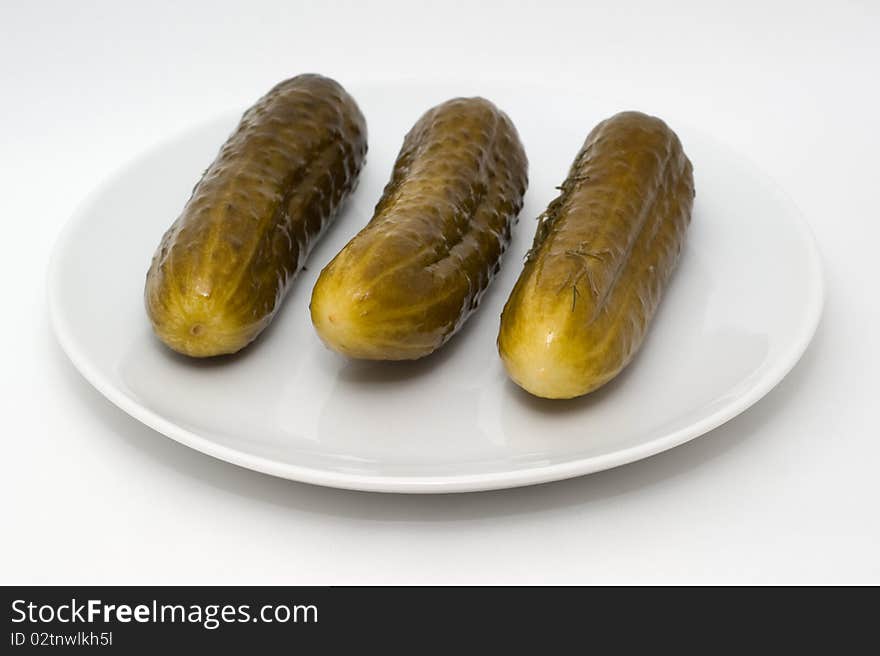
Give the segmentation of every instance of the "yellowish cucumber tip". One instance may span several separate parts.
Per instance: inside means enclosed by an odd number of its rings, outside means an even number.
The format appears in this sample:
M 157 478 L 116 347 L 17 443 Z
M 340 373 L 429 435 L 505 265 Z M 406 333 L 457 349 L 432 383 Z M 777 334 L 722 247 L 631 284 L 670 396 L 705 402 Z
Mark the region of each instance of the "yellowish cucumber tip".
M 606 382 L 609 378 L 596 376 L 585 370 L 577 363 L 566 357 L 566 353 L 557 347 L 550 333 L 544 340 L 526 339 L 520 340 L 512 347 L 508 347 L 499 339 L 499 353 L 508 375 L 515 384 L 534 396 L 549 399 L 569 399 L 581 396 L 593 391 Z
M 340 301 L 337 295 L 319 293 L 319 286 L 316 286 L 310 305 L 310 311 L 312 322 L 320 339 L 331 349 L 345 355 L 350 355 L 359 341 L 351 317 L 351 311 L 350 302 Z
M 222 317 L 213 316 L 199 308 L 191 308 L 183 309 L 178 307 L 178 311 L 174 313 L 164 312 L 161 321 L 151 313 L 151 322 L 155 333 L 164 344 L 176 352 L 190 357 L 201 358 L 231 354 L 240 350 L 250 343 L 255 335 L 259 333 L 259 328 L 252 325 L 241 327 L 234 322 Z

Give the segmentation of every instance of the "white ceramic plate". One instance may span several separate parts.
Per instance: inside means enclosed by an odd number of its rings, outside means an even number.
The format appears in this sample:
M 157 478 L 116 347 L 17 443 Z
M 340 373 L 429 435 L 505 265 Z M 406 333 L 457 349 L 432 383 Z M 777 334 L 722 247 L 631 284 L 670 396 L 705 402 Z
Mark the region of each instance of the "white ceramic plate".
M 92 195 L 59 237 L 49 274 L 49 301 L 54 327 L 61 345 L 84 377 L 116 405 L 152 428 L 206 454 L 266 473 L 310 483 L 354 489 L 401 492 L 458 492 L 518 486 L 582 475 L 647 457 L 697 437 L 745 410 L 778 383 L 799 358 L 814 333 L 823 302 L 820 261 L 811 235 L 794 205 L 757 170 L 715 140 L 687 128 L 672 116 L 664 117 L 679 134 L 695 167 L 697 196 L 693 220 L 682 260 L 639 357 L 618 379 L 592 395 L 572 401 L 545 401 L 530 397 L 507 380 L 494 346 L 499 315 L 534 233 L 535 220 L 551 198 L 590 127 L 618 109 L 560 90 L 552 92 L 472 84 L 427 86 L 390 84 L 351 89 L 366 115 L 370 133 L 368 163 L 355 195 L 311 256 L 273 324 L 256 343 L 237 356 L 211 361 L 191 361 L 167 351 L 152 335 L 142 304 L 143 279 L 159 237 L 180 211 L 192 187 L 238 119 L 238 113 L 198 127 L 136 159 Z M 465 328 L 439 353 L 414 363 L 369 363 L 349 361 L 323 348 L 313 331 L 306 306 L 318 272 L 369 219 L 406 131 L 426 108 L 449 97 L 480 93 L 493 99 L 517 124 L 530 159 L 530 189 L 502 272 Z

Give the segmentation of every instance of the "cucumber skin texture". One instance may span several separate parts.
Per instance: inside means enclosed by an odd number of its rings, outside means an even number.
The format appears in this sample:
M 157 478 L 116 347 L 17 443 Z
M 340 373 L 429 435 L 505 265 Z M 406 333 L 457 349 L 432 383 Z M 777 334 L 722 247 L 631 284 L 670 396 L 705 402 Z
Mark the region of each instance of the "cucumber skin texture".
M 676 134 L 660 119 L 637 112 L 622 112 L 598 124 L 588 136 L 556 198 L 542 215 L 528 259 L 503 311 L 498 339 L 498 349 L 510 378 L 531 394 L 546 398 L 571 398 L 591 392 L 611 380 L 632 360 L 641 345 L 680 253 L 691 217 L 694 195 L 693 169 Z
M 512 121 L 492 103 L 482 98 L 455 98 L 426 111 L 406 136 L 389 181 L 369 223 L 322 271 L 314 288 L 310 308 L 316 331 L 327 346 L 349 357 L 376 360 L 405 360 L 421 358 L 441 347 L 475 310 L 498 269 L 527 186 L 527 158 Z
M 234 353 L 255 339 L 275 315 L 292 279 L 302 267 L 312 246 L 334 217 L 340 204 L 355 186 L 367 152 L 365 120 L 353 98 L 334 80 L 308 73 L 279 83 L 244 114 L 239 124 L 196 185 L 179 218 L 163 236 L 146 277 L 145 306 L 155 333 L 169 348 L 188 356 L 203 357 Z

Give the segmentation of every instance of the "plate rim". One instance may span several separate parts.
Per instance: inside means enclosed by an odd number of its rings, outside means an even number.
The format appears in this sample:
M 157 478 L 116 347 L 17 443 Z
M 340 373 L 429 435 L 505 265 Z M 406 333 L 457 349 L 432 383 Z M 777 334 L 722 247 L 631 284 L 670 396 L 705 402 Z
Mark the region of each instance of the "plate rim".
M 241 467 L 288 480 L 334 488 L 368 492 L 433 494 L 476 492 L 520 487 L 573 478 L 625 465 L 666 451 L 703 435 L 741 414 L 770 392 L 796 365 L 813 339 L 821 319 L 826 293 L 822 259 L 814 233 L 800 208 L 787 192 L 748 157 L 701 130 L 686 125 L 689 132 L 698 132 L 735 156 L 771 185 L 773 190 L 794 210 L 795 220 L 791 221 L 798 230 L 808 256 L 810 277 L 804 284 L 813 289 L 805 315 L 794 338 L 759 380 L 745 392 L 700 420 L 643 443 L 608 453 L 555 463 L 519 468 L 498 472 L 422 476 L 416 475 L 385 475 L 342 472 L 278 461 L 223 445 L 175 423 L 145 407 L 115 384 L 94 365 L 77 343 L 60 309 L 59 297 L 60 260 L 77 228 L 89 218 L 88 210 L 126 168 L 199 126 L 219 118 L 220 114 L 165 139 L 118 166 L 83 198 L 59 231 L 51 250 L 47 279 L 47 295 L 49 322 L 61 348 L 79 373 L 104 397 L 128 415 L 164 436 L 204 454 Z

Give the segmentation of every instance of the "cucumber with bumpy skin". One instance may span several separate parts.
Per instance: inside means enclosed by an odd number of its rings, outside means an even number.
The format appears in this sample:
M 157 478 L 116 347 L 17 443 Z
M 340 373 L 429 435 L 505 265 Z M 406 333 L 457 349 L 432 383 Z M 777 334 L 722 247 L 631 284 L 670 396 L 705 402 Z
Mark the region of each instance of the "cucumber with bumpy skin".
M 322 271 L 313 291 L 310 316 L 320 337 L 331 348 L 354 359 L 401 360 L 421 358 L 442 346 L 472 314 L 499 267 L 501 256 L 509 241 L 511 226 L 521 208 L 527 183 L 527 160 L 515 128 L 508 117 L 493 104 L 482 98 L 457 98 L 436 106 L 423 115 L 406 136 L 389 181 L 369 223 Z
M 589 134 L 557 196 L 540 219 L 532 250 L 504 309 L 498 339 L 499 352 L 510 377 L 527 391 L 542 398 L 569 398 L 589 393 L 615 377 L 632 359 L 640 347 L 680 253 L 691 216 L 694 194 L 693 169 L 676 134 L 661 120 L 638 112 L 622 112 L 602 122 Z
M 203 357 L 237 352 L 257 337 L 276 313 L 292 279 L 302 267 L 309 252 L 357 181 L 367 150 L 365 120 L 354 100 L 336 81 L 312 74 L 298 76 L 278 84 L 244 114 L 239 124 L 194 189 L 182 213 L 162 238 L 146 277 L 145 305 L 155 333 L 170 348 L 188 356 Z

